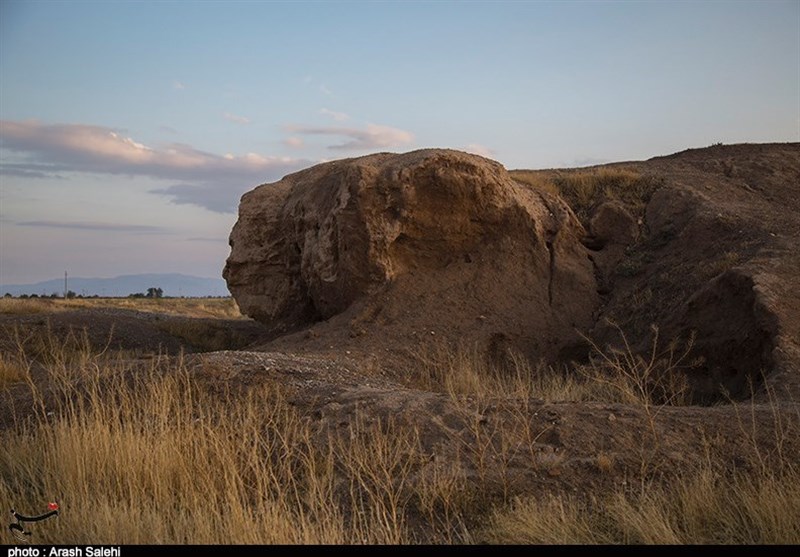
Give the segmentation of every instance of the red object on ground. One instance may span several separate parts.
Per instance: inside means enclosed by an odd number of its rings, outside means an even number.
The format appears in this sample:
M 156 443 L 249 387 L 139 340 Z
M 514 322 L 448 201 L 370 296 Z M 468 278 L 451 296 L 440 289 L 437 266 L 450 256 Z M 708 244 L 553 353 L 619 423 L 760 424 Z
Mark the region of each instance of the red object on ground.
M 59 507 L 58 504 L 54 502 L 50 502 L 49 504 L 48 502 L 48 509 L 51 510 L 58 510 Z

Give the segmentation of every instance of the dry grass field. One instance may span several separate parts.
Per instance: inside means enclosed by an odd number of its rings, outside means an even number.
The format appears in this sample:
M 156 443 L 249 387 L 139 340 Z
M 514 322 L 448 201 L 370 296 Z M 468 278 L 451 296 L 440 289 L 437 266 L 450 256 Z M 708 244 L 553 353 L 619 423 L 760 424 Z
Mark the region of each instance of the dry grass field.
M 215 381 L 225 370 L 206 362 L 206 373 L 198 372 L 198 362 L 181 355 L 131 359 L 110 349 L 99 350 L 79 331 L 60 337 L 45 329 L 27 337 L 18 322 L 3 323 L 0 368 L 0 399 L 4 400 L 0 450 L 0 501 L 33 515 L 51 501 L 59 502 L 59 518 L 31 525 L 35 543 L 224 544 L 390 544 L 423 543 L 606 544 L 800 544 L 800 469 L 792 454 L 766 456 L 758 433 L 750 430 L 749 403 L 735 403 L 747 449 L 735 457 L 736 466 L 711 446 L 690 468 L 665 476 L 643 472 L 638 483 L 610 482 L 613 487 L 591 492 L 503 493 L 481 473 L 464 474 L 456 462 L 436 459 L 424 442 L 424 432 L 391 419 L 375 420 L 366 410 L 333 430 L 292 402 L 290 388 L 277 382 L 239 383 Z M 464 415 L 474 412 L 474 401 L 547 399 L 565 401 L 617 400 L 657 414 L 662 404 L 637 391 L 636 373 L 609 375 L 598 371 L 567 375 L 559 382 L 538 380 L 535 368 L 520 360 L 512 375 L 485 368 L 471 352 L 441 349 L 420 354 L 419 376 L 410 378 L 421 391 L 442 392 Z M 160 300 L 157 307 L 164 313 L 186 315 L 214 312 L 227 318 L 234 312 L 230 301 Z M 770 426 L 776 436 L 797 432 L 798 417 L 775 408 Z M 620 475 L 613 455 L 598 453 L 591 465 L 601 477 Z M 512 460 L 513 444 L 491 445 L 493 467 Z M 41 316 L 41 300 L 14 304 L 15 317 Z M 46 301 L 48 311 L 69 311 L 73 302 Z M 622 354 L 596 365 L 626 366 Z M 126 308 L 150 312 L 152 305 L 138 300 Z M 555 474 L 559 466 L 558 457 L 539 465 Z M 118 307 L 116 302 L 91 301 L 92 309 Z M 532 448 L 538 442 L 534 431 L 527 442 Z M 658 465 L 642 459 L 642 467 Z

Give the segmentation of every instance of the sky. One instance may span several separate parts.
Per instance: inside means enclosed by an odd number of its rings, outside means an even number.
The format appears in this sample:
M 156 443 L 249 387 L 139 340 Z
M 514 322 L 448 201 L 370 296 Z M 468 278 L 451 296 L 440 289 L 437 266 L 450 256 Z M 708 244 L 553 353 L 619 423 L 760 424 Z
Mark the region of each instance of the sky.
M 30 283 L 64 276 L 109 277 L 125 274 L 173 272 L 219 278 L 230 250 L 227 241 L 243 192 L 320 162 L 385 151 L 402 152 L 431 147 L 459 149 L 492 158 L 510 169 L 559 168 L 644 159 L 717 143 L 800 142 L 800 1 L 499 1 L 306 2 L 224 1 L 0 1 L 0 284 Z

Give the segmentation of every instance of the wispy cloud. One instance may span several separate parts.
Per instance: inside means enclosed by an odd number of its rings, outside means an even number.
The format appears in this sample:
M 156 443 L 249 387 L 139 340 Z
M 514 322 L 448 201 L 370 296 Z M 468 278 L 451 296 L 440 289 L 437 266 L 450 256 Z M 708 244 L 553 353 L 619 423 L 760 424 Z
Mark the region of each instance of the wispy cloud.
M 344 127 L 317 127 L 287 126 L 287 131 L 302 135 L 325 135 L 346 137 L 351 139 L 342 143 L 327 147 L 333 150 L 369 150 L 400 146 L 414 142 L 414 137 L 411 132 L 387 126 L 368 124 L 364 129 Z
M 26 155 L 26 161 L 0 165 L 0 172 L 21 176 L 28 172 L 27 177 L 41 177 L 46 174 L 52 176 L 54 172 L 80 172 L 154 177 L 159 179 L 178 180 L 183 183 L 156 191 L 172 197 L 178 203 L 190 203 L 221 212 L 234 212 L 240 195 L 256 184 L 270 181 L 309 165 L 311 161 L 286 157 L 264 156 L 255 153 L 218 155 L 196 149 L 188 145 L 174 143 L 158 148 L 148 146 L 138 142 L 119 131 L 104 127 L 78 124 L 47 125 L 29 121 L 0 121 L 0 147 Z
M 304 140 L 299 137 L 292 136 L 284 140 L 284 144 L 289 147 L 298 149 L 304 147 Z
M 70 170 L 62 165 L 56 165 L 43 163 L 39 164 L 35 163 L 9 163 L 3 162 L 0 166 L 0 175 L 27 178 L 54 179 L 62 179 L 65 177 L 57 173 Z
M 46 228 L 69 229 L 95 231 L 118 232 L 151 233 L 165 233 L 168 231 L 161 227 L 141 225 L 95 222 L 79 222 L 57 221 L 26 221 L 15 223 L 19 226 L 40 227 Z
M 488 158 L 492 158 L 496 155 L 495 151 L 483 145 L 475 143 L 467 144 L 463 149 L 464 151 L 481 156 Z
M 333 96 L 333 91 L 328 87 L 326 83 L 322 82 L 311 75 L 307 75 L 303 78 L 303 82 L 306 87 L 317 88 L 321 93 L 327 96 Z
M 181 183 L 151 190 L 151 193 L 168 196 L 173 203 L 180 205 L 198 205 L 215 212 L 224 213 L 235 213 L 240 199 L 244 193 L 252 188 L 255 184 L 228 186 L 224 184 L 202 183 L 197 184 Z M 279 178 L 277 176 L 267 181 Z
M 179 90 L 183 90 L 187 87 L 180 81 L 176 80 L 174 80 L 172 85 L 174 89 Z
M 349 115 L 343 112 L 335 111 L 325 108 L 320 109 L 320 114 L 322 114 L 330 117 L 336 121 L 341 122 L 345 121 L 349 119 Z
M 237 115 L 227 112 L 223 115 L 226 120 L 239 124 L 247 125 L 251 122 L 249 118 L 242 116 Z

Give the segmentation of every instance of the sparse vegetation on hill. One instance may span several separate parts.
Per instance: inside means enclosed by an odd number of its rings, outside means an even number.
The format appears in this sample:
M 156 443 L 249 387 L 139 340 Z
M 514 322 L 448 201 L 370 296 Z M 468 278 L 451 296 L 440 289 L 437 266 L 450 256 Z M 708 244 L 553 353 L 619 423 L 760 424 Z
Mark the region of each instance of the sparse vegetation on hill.
M 526 170 L 514 170 L 509 172 L 512 178 L 535 189 L 542 190 L 561 197 L 566 201 L 582 222 L 586 224 L 593 208 L 605 201 L 620 201 L 637 214 L 642 212 L 652 194 L 663 182 L 659 177 L 645 174 L 635 169 L 614 166 L 591 169 L 551 170 L 534 171 Z
M 551 402 L 568 401 L 588 401 L 633 404 L 649 409 L 665 405 L 683 406 L 691 403 L 691 390 L 686 376 L 698 363 L 690 359 L 693 340 L 663 342 L 655 331 L 652 348 L 646 357 L 634 352 L 627 342 L 624 332 L 618 329 L 622 340 L 622 348 L 601 348 L 588 339 L 593 346 L 587 363 L 573 363 L 558 369 L 544 364 L 534 365 L 520 353 L 510 350 L 499 360 L 490 358 L 476 346 L 449 346 L 444 343 L 432 343 L 417 349 L 414 355 L 418 364 L 407 377 L 408 384 L 421 389 L 444 392 L 454 397 L 467 396 L 495 399 L 523 399 L 536 398 Z

